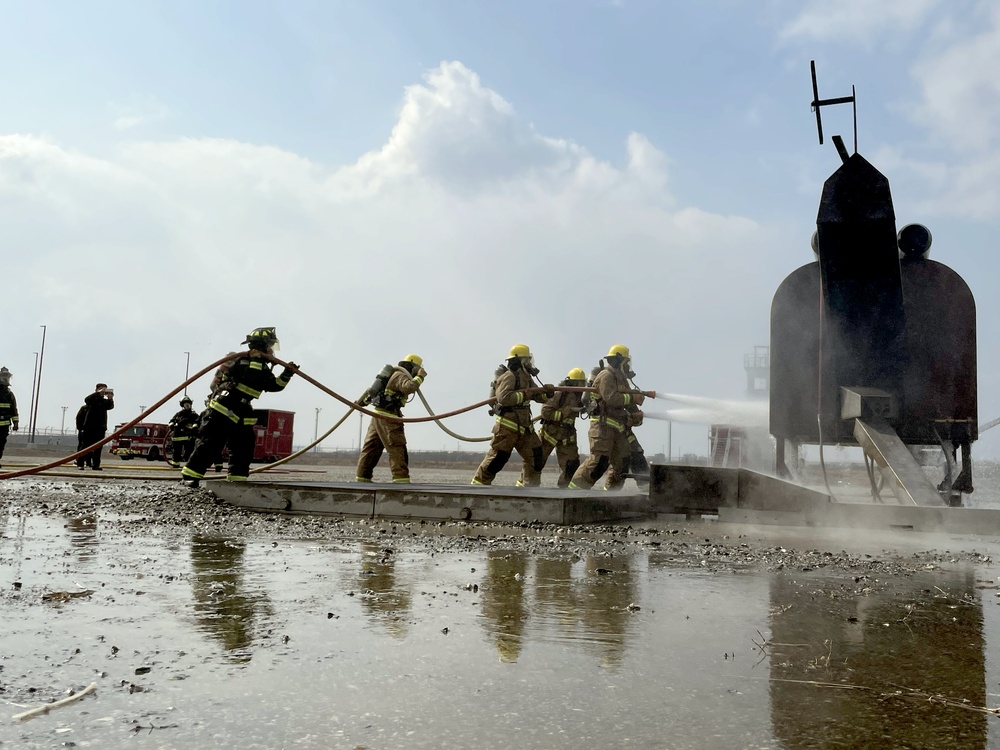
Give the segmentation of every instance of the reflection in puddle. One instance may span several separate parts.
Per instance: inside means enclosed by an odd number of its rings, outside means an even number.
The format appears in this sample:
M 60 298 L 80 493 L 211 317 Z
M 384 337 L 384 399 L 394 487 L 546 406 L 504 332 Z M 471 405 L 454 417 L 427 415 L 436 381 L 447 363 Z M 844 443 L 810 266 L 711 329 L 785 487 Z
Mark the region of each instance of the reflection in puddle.
M 523 634 L 527 612 L 524 599 L 525 591 L 526 559 L 524 555 L 507 553 L 500 551 L 489 551 L 486 560 L 486 573 L 482 587 L 481 607 L 486 629 L 501 662 L 516 662 L 521 651 Z
M 75 554 L 76 560 L 81 563 L 91 562 L 96 558 L 98 549 L 97 522 L 97 515 L 88 515 L 79 517 L 67 517 L 66 527 L 69 531 L 69 543 Z
M 986 747 L 987 715 L 968 709 L 986 706 L 983 613 L 972 570 L 929 581 L 900 580 L 887 590 L 860 595 L 870 583 L 865 576 L 849 583 L 827 580 L 793 582 L 785 577 L 774 577 L 771 586 L 771 643 L 767 648 L 771 670 L 772 720 L 776 736 L 791 747 L 859 747 L 881 737 L 887 747 Z
M 529 554 L 494 547 L 453 552 L 341 539 L 333 543 L 236 541 L 207 534 L 145 535 L 102 518 L 78 526 L 62 518 L 8 518 L 0 544 L 0 612 L 5 626 L 2 683 L 7 696 L 57 697 L 69 685 L 86 685 L 100 673 L 98 696 L 18 729 L 19 747 L 54 747 L 55 728 L 70 728 L 76 746 L 123 747 L 133 719 L 159 728 L 150 743 L 182 749 L 234 744 L 241 747 L 500 748 L 664 747 L 681 748 L 987 747 L 1000 745 L 999 718 L 976 709 L 999 701 L 986 690 L 1000 682 L 996 661 L 985 656 L 1000 645 L 1000 613 L 993 588 L 984 593 L 982 579 L 997 571 L 962 569 L 874 580 L 844 572 L 735 573 L 678 568 L 656 550 L 607 555 Z M 95 597 L 67 602 L 57 610 L 40 602 L 42 591 L 72 585 L 96 590 Z M 120 689 L 122 682 L 139 684 L 141 691 Z M 141 572 L 143 596 L 134 591 Z
M 246 544 L 218 537 L 197 534 L 192 537 L 190 550 L 192 571 L 191 586 L 194 599 L 194 615 L 199 629 L 218 640 L 225 650 L 228 659 L 234 662 L 248 662 L 252 657 L 253 634 L 256 620 L 260 617 L 269 615 L 271 611 L 268 597 L 256 586 L 252 591 L 246 583 L 244 571 Z
M 371 621 L 384 627 L 387 633 L 398 639 L 406 638 L 407 630 L 407 621 L 412 602 L 412 595 L 408 588 L 398 582 L 395 570 L 396 562 L 396 554 L 394 550 L 371 542 L 362 542 L 360 546 L 360 573 L 357 579 L 357 584 L 361 590 L 360 604 L 362 609 Z

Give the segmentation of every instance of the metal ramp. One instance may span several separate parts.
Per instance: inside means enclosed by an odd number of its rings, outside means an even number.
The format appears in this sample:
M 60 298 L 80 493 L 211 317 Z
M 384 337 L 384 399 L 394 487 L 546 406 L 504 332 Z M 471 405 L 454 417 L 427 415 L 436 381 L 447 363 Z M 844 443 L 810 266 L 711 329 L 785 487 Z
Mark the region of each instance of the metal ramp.
M 855 439 L 865 452 L 881 469 L 893 494 L 902 505 L 912 505 L 928 507 L 938 507 L 946 504 L 935 487 L 926 476 L 921 467 L 894 430 L 887 422 L 878 418 L 866 420 L 856 418 L 853 433 Z

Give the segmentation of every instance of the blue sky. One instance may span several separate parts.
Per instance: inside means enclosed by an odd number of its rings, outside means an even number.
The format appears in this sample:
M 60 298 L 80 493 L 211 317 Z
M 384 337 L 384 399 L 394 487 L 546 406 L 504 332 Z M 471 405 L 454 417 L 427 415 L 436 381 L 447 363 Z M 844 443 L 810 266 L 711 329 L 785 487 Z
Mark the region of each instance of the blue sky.
M 572 366 L 588 367 L 615 342 L 631 345 L 644 387 L 725 399 L 742 397 L 742 355 L 767 340 L 770 297 L 784 276 L 812 258 L 808 246 L 822 182 L 840 163 L 831 145 L 818 146 L 810 102 L 809 59 L 816 59 L 822 97 L 858 92 L 860 151 L 891 180 L 899 226 L 919 220 L 934 231 L 932 255 L 968 279 L 979 304 L 980 408 L 982 422 L 1000 414 L 1000 351 L 991 337 L 1000 182 L 1000 90 L 993 74 L 1000 62 L 1000 15 L 990 3 L 902 0 L 838 2 L 595 2 L 0 3 L 0 221 L 6 229 L 7 302 L 17 312 L 2 355 L 26 404 L 40 323 L 50 326 L 39 425 L 59 426 L 62 405 L 76 406 L 96 379 L 116 384 L 122 420 L 178 382 L 187 352 L 204 364 L 236 346 L 251 326 L 278 324 L 284 353 L 341 392 L 362 390 L 383 363 L 417 350 L 428 360 L 427 397 L 442 411 L 482 398 L 494 366 L 514 342 L 530 343 L 547 379 L 558 380 Z M 332 423 L 341 411 L 299 382 L 288 393 L 264 403 L 300 412 L 299 438 L 310 436 L 316 406 Z M 674 452 L 704 452 L 704 426 L 674 429 Z M 851 134 L 850 108 L 825 112 L 826 134 Z M 431 426 L 409 431 L 414 447 L 454 446 Z M 457 420 L 459 432 L 486 434 L 489 419 L 482 413 Z M 664 426 L 647 423 L 642 432 L 650 453 L 665 444 Z M 1000 458 L 1000 435 L 986 434 L 975 454 Z M 346 447 L 353 435 L 330 440 Z

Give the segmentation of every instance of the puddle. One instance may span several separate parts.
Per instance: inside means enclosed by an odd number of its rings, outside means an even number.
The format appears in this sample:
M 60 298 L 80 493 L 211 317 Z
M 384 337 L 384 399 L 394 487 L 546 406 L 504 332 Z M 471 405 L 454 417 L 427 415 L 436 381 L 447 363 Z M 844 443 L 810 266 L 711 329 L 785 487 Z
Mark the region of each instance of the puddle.
M 119 747 L 130 741 L 153 748 L 354 748 L 635 748 L 1000 747 L 997 717 L 975 709 L 1000 704 L 998 572 L 994 567 L 937 569 L 887 580 L 822 570 L 763 573 L 683 570 L 655 549 L 632 554 L 580 556 L 511 552 L 497 539 L 479 550 L 437 553 L 398 541 L 242 541 L 201 533 L 136 531 L 96 513 L 85 518 L 25 517 L 7 519 L 0 542 L 0 598 L 4 627 L 0 660 L 0 697 L 9 716 L 97 681 L 97 694 L 24 724 L 0 723 L 0 739 L 14 747 Z M 42 602 L 43 592 L 94 592 L 57 602 Z

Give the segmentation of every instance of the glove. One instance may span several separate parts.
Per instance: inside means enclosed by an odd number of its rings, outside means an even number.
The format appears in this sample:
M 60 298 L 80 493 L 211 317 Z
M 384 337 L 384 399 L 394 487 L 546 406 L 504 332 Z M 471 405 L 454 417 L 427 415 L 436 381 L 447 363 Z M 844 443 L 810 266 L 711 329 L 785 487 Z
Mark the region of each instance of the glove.
M 644 402 L 645 398 L 645 394 L 641 391 L 637 391 L 632 393 L 633 400 L 633 404 L 637 406 L 641 406 Z
M 298 370 L 298 366 L 296 363 L 289 361 L 287 365 L 286 369 L 294 370 Z
M 544 393 L 547 397 L 552 398 L 555 394 L 555 388 L 553 384 L 544 384 L 543 389 L 544 389 Z
M 422 367 L 420 367 L 417 372 L 417 377 L 421 377 L 419 378 L 424 379 L 427 377 L 427 373 L 425 369 Z
M 643 423 L 644 415 L 643 411 L 637 411 L 629 414 L 629 422 L 630 426 L 639 426 Z
M 11 428 L 12 431 L 17 432 L 19 428 L 18 427 L 18 422 L 16 421 L 12 421 Z

